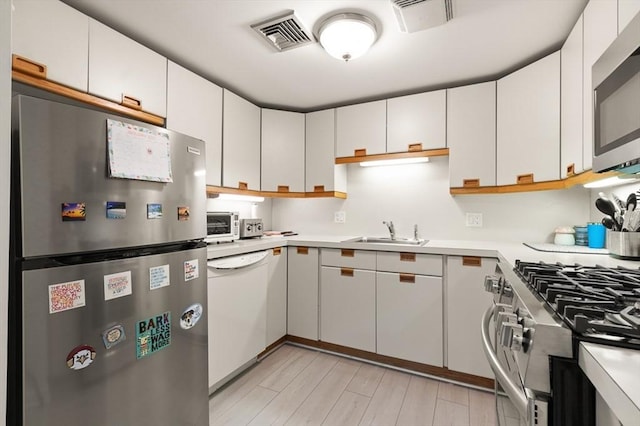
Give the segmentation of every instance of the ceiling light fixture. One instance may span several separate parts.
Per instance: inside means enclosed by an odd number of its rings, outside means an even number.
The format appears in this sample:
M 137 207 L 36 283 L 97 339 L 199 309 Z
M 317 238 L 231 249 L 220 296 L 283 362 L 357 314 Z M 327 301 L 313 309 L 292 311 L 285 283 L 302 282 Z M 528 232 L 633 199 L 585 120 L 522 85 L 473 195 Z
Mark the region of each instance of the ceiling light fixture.
M 425 163 L 429 161 L 429 157 L 416 157 L 414 158 L 388 159 L 389 160 L 378 160 L 362 162 L 359 163 L 361 167 L 387 166 L 400 165 L 421 163 Z
M 360 57 L 369 49 L 376 39 L 377 35 L 375 24 L 373 20 L 361 14 L 353 13 L 342 13 L 330 17 L 321 23 L 319 30 L 319 35 L 320 43 L 329 54 L 335 58 L 347 61 Z

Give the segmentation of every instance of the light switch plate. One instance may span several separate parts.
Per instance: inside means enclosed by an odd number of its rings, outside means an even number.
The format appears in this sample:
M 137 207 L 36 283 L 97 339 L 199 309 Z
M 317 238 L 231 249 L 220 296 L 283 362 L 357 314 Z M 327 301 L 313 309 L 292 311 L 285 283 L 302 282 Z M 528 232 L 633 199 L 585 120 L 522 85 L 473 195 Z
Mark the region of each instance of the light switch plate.
M 466 226 L 469 227 L 482 227 L 483 225 L 483 218 L 482 213 L 466 213 Z

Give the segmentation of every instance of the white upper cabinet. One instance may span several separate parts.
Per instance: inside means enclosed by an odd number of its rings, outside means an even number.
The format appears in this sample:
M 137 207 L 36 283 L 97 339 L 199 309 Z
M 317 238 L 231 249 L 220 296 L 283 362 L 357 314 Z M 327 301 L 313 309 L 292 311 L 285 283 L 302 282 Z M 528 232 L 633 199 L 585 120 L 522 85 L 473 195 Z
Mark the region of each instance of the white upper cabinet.
M 293 192 L 305 192 L 304 184 L 305 174 L 304 166 L 305 162 L 305 116 L 301 113 L 268 109 L 262 109 L 262 134 L 261 162 L 262 166 L 261 185 L 262 191 Z
M 622 32 L 626 27 L 631 20 L 640 12 L 640 0 L 618 0 L 618 34 Z
M 372 102 L 353 105 L 337 108 L 336 113 L 336 157 L 352 157 L 356 155 L 363 155 L 382 154 L 386 152 L 386 100 Z
M 387 100 L 387 147 L 386 151 L 390 153 L 399 152 L 416 151 L 446 147 L 446 90 L 435 91 L 394 98 Z
M 497 82 L 497 185 L 507 185 L 521 183 L 546 181 L 559 179 L 560 141 L 560 52 L 556 52 L 504 77 Z
M 89 18 L 76 10 L 59 1 L 35 1 L 13 0 L 14 10 L 12 17 L 12 52 L 16 54 L 46 66 L 48 79 L 84 92 L 88 90 L 88 68 Z
M 221 186 L 222 145 L 222 89 L 216 85 L 188 70 L 174 63 L 169 61 L 168 65 L 167 86 L 167 128 L 204 140 L 206 148 L 206 166 L 207 170 L 206 181 L 208 185 Z
M 584 10 L 583 17 L 584 21 L 583 38 L 583 100 L 584 104 L 583 117 L 583 169 L 592 169 L 593 145 L 593 99 L 592 76 L 592 66 L 617 36 L 617 22 L 618 14 L 617 7 L 618 3 L 614 0 L 590 0 Z
M 305 114 L 306 161 L 305 170 L 306 175 L 305 192 L 314 192 L 335 191 L 346 192 L 346 165 L 335 165 L 335 108 Z
M 451 89 L 447 91 L 447 135 L 449 150 L 449 161 L 450 187 L 492 186 L 496 185 L 496 82 L 488 82 Z
M 89 19 L 89 92 L 98 96 L 127 105 L 137 106 L 144 111 L 166 117 L 167 59 L 157 53 L 95 20 Z
M 261 126 L 260 121 L 260 108 L 235 94 L 225 89 L 223 93 L 223 168 L 222 185 L 226 187 L 253 190 L 260 190 L 260 162 L 261 158 L 260 141 Z
M 583 160 L 583 64 L 582 52 L 583 48 L 583 19 L 581 15 L 561 49 L 561 150 L 560 173 L 561 178 L 565 178 L 575 173 L 584 171 Z

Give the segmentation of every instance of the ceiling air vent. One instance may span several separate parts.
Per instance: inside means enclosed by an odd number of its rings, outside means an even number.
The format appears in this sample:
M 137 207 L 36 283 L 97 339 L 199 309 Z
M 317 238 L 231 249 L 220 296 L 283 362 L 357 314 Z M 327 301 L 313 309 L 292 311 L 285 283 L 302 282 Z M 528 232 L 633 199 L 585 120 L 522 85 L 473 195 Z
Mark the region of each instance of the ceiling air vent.
M 278 51 L 284 51 L 305 45 L 314 42 L 312 35 L 304 28 L 296 16 L 292 12 L 280 17 L 270 19 L 250 26 L 263 37 L 272 47 Z
M 400 31 L 410 33 L 442 25 L 453 18 L 453 7 L 452 0 L 390 0 L 399 26 Z

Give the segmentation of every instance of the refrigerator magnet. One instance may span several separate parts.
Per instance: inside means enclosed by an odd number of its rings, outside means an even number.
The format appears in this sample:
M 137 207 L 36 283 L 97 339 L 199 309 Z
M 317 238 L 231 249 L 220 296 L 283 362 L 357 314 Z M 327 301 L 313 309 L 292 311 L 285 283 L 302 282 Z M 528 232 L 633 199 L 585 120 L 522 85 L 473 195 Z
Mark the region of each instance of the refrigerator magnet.
M 85 280 L 77 280 L 68 282 L 55 284 L 48 286 L 49 304 L 49 313 L 51 314 L 77 308 L 85 306 Z
M 162 218 L 162 204 L 156 203 L 149 203 L 151 204 L 147 204 L 147 219 L 158 219 Z
M 86 204 L 83 202 L 65 202 L 61 204 L 61 213 L 62 221 L 86 221 Z
M 126 296 L 132 294 L 132 286 L 131 271 L 127 271 L 106 275 L 103 278 L 104 286 L 104 297 L 105 301 Z
M 194 303 L 185 309 L 182 314 L 180 318 L 180 328 L 187 330 L 195 326 L 200 319 L 202 315 L 203 309 L 201 303 Z
M 168 311 L 158 315 L 138 321 L 136 327 L 136 355 L 138 359 L 148 356 L 170 345 L 171 343 L 171 313 Z
M 198 259 L 189 260 L 184 262 L 184 276 L 185 282 L 198 278 L 199 278 L 199 266 Z
M 66 361 L 68 368 L 75 370 L 80 370 L 85 368 L 92 364 L 96 356 L 96 352 L 94 348 L 90 346 L 86 345 L 80 345 L 71 350 L 67 356 Z
M 165 287 L 170 285 L 170 264 L 153 267 L 149 267 L 149 282 L 150 290 L 154 290 L 160 288 Z
M 126 216 L 126 202 L 108 201 L 106 203 L 106 215 L 107 219 L 124 219 Z
M 122 325 L 118 324 L 107 329 L 103 331 L 101 335 L 105 348 L 109 349 L 127 339 L 126 337 L 124 329 Z
M 177 210 L 178 210 L 178 220 L 181 221 L 185 221 L 189 220 L 190 212 L 190 208 L 187 206 L 179 206 Z

